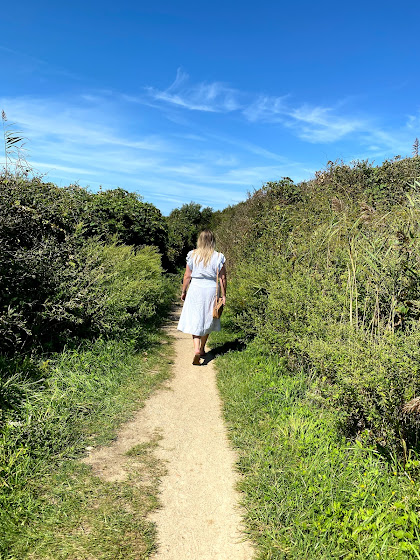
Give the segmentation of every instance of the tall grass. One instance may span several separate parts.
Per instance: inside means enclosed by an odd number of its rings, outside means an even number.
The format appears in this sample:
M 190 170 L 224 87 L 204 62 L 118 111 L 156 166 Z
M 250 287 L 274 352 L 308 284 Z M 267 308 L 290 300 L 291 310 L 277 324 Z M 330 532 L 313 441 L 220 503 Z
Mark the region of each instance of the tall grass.
M 373 442 L 387 448 L 389 452 L 405 453 L 403 447 L 417 445 L 419 433 L 416 414 L 403 414 L 405 404 L 420 394 L 418 347 L 420 308 L 420 234 L 418 225 L 420 218 L 419 184 L 410 179 L 418 161 L 397 161 L 376 170 L 362 166 L 334 168 L 310 183 L 297 186 L 286 180 L 270 184 L 253 194 L 247 202 L 225 211 L 220 218 L 217 232 L 230 266 L 232 282 L 229 292 L 229 304 L 234 313 L 234 322 L 248 340 L 256 337 L 260 346 L 269 354 L 277 352 L 288 357 L 290 366 L 314 372 L 328 381 L 328 402 L 339 411 L 338 417 L 346 435 L 354 437 L 362 430 L 368 430 Z M 386 191 L 384 185 L 371 183 L 382 175 L 393 182 Z
M 220 386 L 233 440 L 238 447 L 249 527 L 259 546 L 260 559 L 341 558 L 420 558 L 418 495 L 419 491 L 420 309 L 420 193 L 419 189 L 420 161 L 417 157 L 389 161 L 376 168 L 362 161 L 351 165 L 331 164 L 311 181 L 296 185 L 288 178 L 268 184 L 251 195 L 247 201 L 217 214 L 216 234 L 229 266 L 228 317 L 224 317 L 248 347 L 243 353 L 230 353 L 219 360 Z

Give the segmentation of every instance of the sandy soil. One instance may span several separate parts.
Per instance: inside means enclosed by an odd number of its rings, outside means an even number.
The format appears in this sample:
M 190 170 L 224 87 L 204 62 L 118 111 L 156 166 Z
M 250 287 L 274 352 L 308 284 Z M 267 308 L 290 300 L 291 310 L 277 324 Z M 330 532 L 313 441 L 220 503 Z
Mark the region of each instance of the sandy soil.
M 166 387 L 154 394 L 131 422 L 125 425 L 113 446 L 93 451 L 85 460 L 100 475 L 110 480 L 125 479 L 124 464 L 127 460 L 125 453 L 136 444 L 146 442 L 156 437 L 157 432 L 162 437 L 155 452 L 157 458 L 165 462 L 167 471 L 161 482 L 160 493 L 161 508 L 152 515 L 152 519 L 157 525 L 159 550 L 152 560 L 252 560 L 254 550 L 241 531 L 241 514 L 238 504 L 240 497 L 235 489 L 238 476 L 234 469 L 235 455 L 229 445 L 221 412 L 221 404 L 216 385 L 215 372 L 210 355 L 206 365 L 192 366 L 193 354 L 191 336 L 176 331 L 177 317 L 175 316 L 168 330 L 175 340 L 175 362 L 173 366 L 173 377 Z

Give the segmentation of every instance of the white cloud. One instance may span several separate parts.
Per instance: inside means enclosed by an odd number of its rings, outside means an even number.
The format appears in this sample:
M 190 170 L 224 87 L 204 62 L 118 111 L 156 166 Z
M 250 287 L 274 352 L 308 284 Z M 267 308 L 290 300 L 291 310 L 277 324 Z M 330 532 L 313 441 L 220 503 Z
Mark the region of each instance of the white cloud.
M 76 81 L 80 81 L 81 77 L 74 73 L 70 72 L 65 68 L 50 64 L 48 61 L 17 50 L 9 48 L 4 45 L 0 45 L 0 52 L 6 52 L 10 63 L 17 67 L 23 68 L 26 73 L 37 74 L 38 78 L 40 75 L 47 76 L 61 76 Z
M 260 95 L 257 99 L 249 104 L 243 111 L 244 116 L 251 122 L 283 122 L 286 114 L 287 116 L 288 109 L 286 103 L 287 95 L 280 97 L 268 96 Z
M 299 137 L 312 143 L 327 143 L 334 142 L 352 133 L 363 131 L 369 129 L 369 124 L 367 120 L 351 117 L 336 115 L 332 108 L 315 106 L 303 105 L 301 107 L 291 110 L 288 115 L 292 120 L 287 125 L 298 129 L 296 130 Z
M 415 137 L 420 135 L 420 113 L 410 114 L 400 127 L 380 126 L 373 119 L 345 114 L 345 104 L 337 103 L 332 107 L 304 104 L 292 104 L 290 97 L 260 96 L 253 99 L 251 94 L 245 94 L 219 83 L 191 85 L 188 76 L 178 71 L 176 81 L 164 91 L 148 88 L 147 99 L 106 91 L 86 92 L 72 99 L 31 97 L 0 98 L 0 109 L 4 108 L 11 121 L 17 121 L 17 128 L 23 131 L 34 159 L 33 166 L 43 172 L 49 171 L 49 179 L 61 185 L 78 181 L 82 185 L 126 188 L 140 193 L 168 213 L 176 200 L 176 205 L 193 200 L 218 208 L 237 202 L 245 197 L 251 187 L 259 188 L 264 182 L 290 175 L 296 182 L 314 174 L 311 168 L 323 166 L 327 160 L 340 156 L 344 145 L 350 159 L 356 158 L 358 151 L 364 157 L 385 158 L 396 154 L 409 155 Z M 226 126 L 223 130 L 207 124 L 205 130 L 186 110 L 223 113 Z M 149 108 L 151 104 L 172 118 L 171 122 L 159 120 L 158 132 L 149 133 L 141 124 L 147 119 L 153 123 L 153 114 Z M 317 166 L 312 158 L 310 144 L 329 145 L 329 152 Z M 283 150 L 290 154 L 287 144 L 292 135 L 302 140 L 297 161 L 285 156 Z M 257 143 L 264 125 L 263 146 Z M 234 120 L 229 121 L 231 112 L 235 112 Z M 229 128 L 229 122 L 235 122 L 235 127 Z
M 179 69 L 175 80 L 166 90 L 158 90 L 154 88 L 147 88 L 149 100 L 144 101 L 148 103 L 151 99 L 155 108 L 158 103 L 163 107 L 167 107 L 212 113 L 227 113 L 240 111 L 247 121 L 252 123 L 276 124 L 291 129 L 299 138 L 312 143 L 331 143 L 351 134 L 369 128 L 368 120 L 339 114 L 337 108 L 346 105 L 342 102 L 337 102 L 336 107 L 314 106 L 308 104 L 294 105 L 289 94 L 280 96 L 260 95 L 256 97 L 249 93 L 243 93 L 219 82 L 190 84 L 189 76 Z M 171 114 L 167 117 L 173 119 L 180 118 Z M 141 98 L 129 99 L 141 102 Z
M 254 186 L 260 187 L 263 182 L 291 172 L 281 167 L 286 160 L 254 144 L 202 133 L 199 129 L 178 127 L 167 134 L 142 135 L 125 132 L 136 128 L 132 110 L 125 118 L 120 95 L 113 99 L 106 95 L 102 96 L 96 92 L 67 100 L 22 97 L 18 98 L 0 98 L 0 108 L 4 107 L 28 139 L 33 156 L 32 165 L 38 172 L 47 173 L 46 178 L 62 186 L 76 182 L 83 186 L 110 188 L 120 186 L 129 190 L 140 192 L 146 199 L 156 203 L 163 211 L 169 212 L 172 206 L 195 200 L 201 204 L 220 208 L 244 199 L 248 190 Z M 276 159 L 274 166 L 261 165 L 257 162 Z M 117 112 L 115 119 L 108 116 Z M 257 164 L 253 168 L 251 161 Z
M 419 135 L 420 133 L 420 112 L 415 115 L 409 115 L 407 120 L 406 127 L 409 129 L 414 129 Z
M 420 137 L 420 110 L 417 114 L 409 115 L 406 121 L 399 126 L 374 126 L 363 131 L 360 135 L 360 143 L 367 152 L 363 153 L 360 158 L 367 157 L 382 159 L 400 155 L 404 157 L 412 155 L 412 148 L 416 137 Z
M 277 123 L 294 130 L 297 136 L 312 143 L 328 143 L 336 141 L 347 135 L 367 128 L 367 122 L 361 119 L 337 115 L 335 109 L 330 107 L 303 105 L 294 107 L 288 102 L 289 96 L 276 97 L 268 96 L 260 96 L 257 100 L 246 108 L 242 113 L 250 122 Z
M 6 113 L 14 116 L 11 119 L 25 132 L 30 133 L 31 139 L 48 137 L 63 138 L 68 142 L 81 143 L 85 146 L 96 146 L 100 145 L 117 146 L 149 151 L 159 151 L 168 148 L 165 141 L 157 135 L 144 137 L 140 140 L 132 140 L 116 133 L 115 127 L 105 123 L 111 122 L 109 115 L 113 108 L 106 99 L 95 96 L 84 95 L 70 102 L 47 99 L 26 97 L 15 99 L 0 98 L 0 105 L 7 108 Z M 102 98 L 102 105 L 97 101 Z
M 219 82 L 206 83 L 204 82 L 193 85 L 189 85 L 189 76 L 179 68 L 175 81 L 165 90 L 160 90 L 150 87 L 146 89 L 151 99 L 158 102 L 163 102 L 186 109 L 193 111 L 212 112 L 219 112 L 224 113 L 238 110 L 241 106 L 238 100 L 239 92 Z

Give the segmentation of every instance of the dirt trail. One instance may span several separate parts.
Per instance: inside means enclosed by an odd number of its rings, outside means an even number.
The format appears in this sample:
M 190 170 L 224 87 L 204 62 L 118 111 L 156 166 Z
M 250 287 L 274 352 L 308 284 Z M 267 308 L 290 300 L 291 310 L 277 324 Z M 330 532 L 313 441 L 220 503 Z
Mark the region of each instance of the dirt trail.
M 234 489 L 238 476 L 234 469 L 235 455 L 229 445 L 221 412 L 221 404 L 216 385 L 215 372 L 212 361 L 203 366 L 192 366 L 193 355 L 191 337 L 176 330 L 177 320 L 175 315 L 168 332 L 175 338 L 175 362 L 173 366 L 174 376 L 165 389 L 158 391 L 149 399 L 133 421 L 126 425 L 108 454 L 104 448 L 93 452 L 85 461 L 92 465 L 98 474 L 113 480 L 124 477 L 124 455 L 131 446 L 153 439 L 158 432 L 162 437 L 154 454 L 166 464 L 167 472 L 160 485 L 160 499 L 162 507 L 151 516 L 157 525 L 159 550 L 152 560 L 252 560 L 253 549 L 241 531 L 241 518 L 238 505 L 239 495 Z

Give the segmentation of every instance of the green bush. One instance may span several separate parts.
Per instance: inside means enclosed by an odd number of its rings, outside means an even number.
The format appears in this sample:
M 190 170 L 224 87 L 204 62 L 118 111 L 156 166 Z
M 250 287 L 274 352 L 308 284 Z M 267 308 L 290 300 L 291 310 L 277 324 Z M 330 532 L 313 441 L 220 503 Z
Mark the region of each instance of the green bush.
M 114 238 L 121 244 L 134 246 L 153 245 L 157 247 L 162 254 L 166 254 L 167 236 L 167 229 L 165 220 L 160 211 L 152 204 L 143 202 L 141 196 L 135 193 L 131 193 L 121 188 L 117 188 L 90 195 L 84 204 L 79 226 L 84 237 L 93 237 L 107 243 Z
M 202 209 L 201 205 L 196 203 L 191 202 L 173 210 L 166 219 L 168 231 L 168 242 L 167 253 L 168 261 L 172 270 L 176 270 L 176 267 L 185 266 L 185 258 L 188 252 L 195 248 L 198 235 L 202 230 L 210 227 L 213 213 L 212 209 L 208 207 Z
M 155 247 L 146 247 L 136 250 L 131 247 L 119 245 L 103 245 L 93 241 L 83 245 L 70 261 L 71 266 L 63 267 L 57 282 L 56 293 L 45 301 L 41 315 L 47 332 L 53 333 L 56 340 L 59 332 L 64 341 L 71 336 L 84 337 L 102 336 L 111 337 L 142 337 L 147 328 L 159 321 L 166 310 L 173 296 L 169 281 L 163 274 L 160 255 Z
M 353 166 L 332 164 L 312 181 L 294 185 L 289 178 L 270 184 L 250 195 L 248 200 L 217 215 L 217 236 L 226 255 L 229 274 L 229 307 L 233 314 L 233 321 L 246 340 L 252 339 L 267 354 L 280 354 L 286 356 L 291 367 L 317 372 L 322 382 L 325 405 L 332 406 L 345 433 L 353 437 L 367 429 L 372 440 L 390 453 L 403 453 L 407 445 L 418 446 L 418 425 L 415 413 L 408 417 L 402 410 L 405 403 L 420 394 L 417 347 L 419 334 L 420 304 L 420 193 L 414 177 L 419 173 L 419 158 L 389 161 L 376 168 L 366 162 L 356 162 Z
M 153 321 L 153 314 L 158 316 L 166 301 L 167 282 L 163 279 L 160 258 L 155 249 L 139 248 L 147 244 L 162 250 L 166 247 L 166 225 L 159 211 L 152 205 L 143 203 L 138 196 L 119 189 L 93 194 L 76 186 L 61 188 L 36 178 L 2 175 L 0 179 L 0 307 L 0 352 L 10 356 L 35 349 L 56 350 L 70 342 L 70 338 L 102 335 L 119 336 L 126 329 L 136 326 L 138 333 L 145 324 Z M 122 248 L 124 241 L 132 247 Z M 120 297 L 115 296 L 120 288 Z

